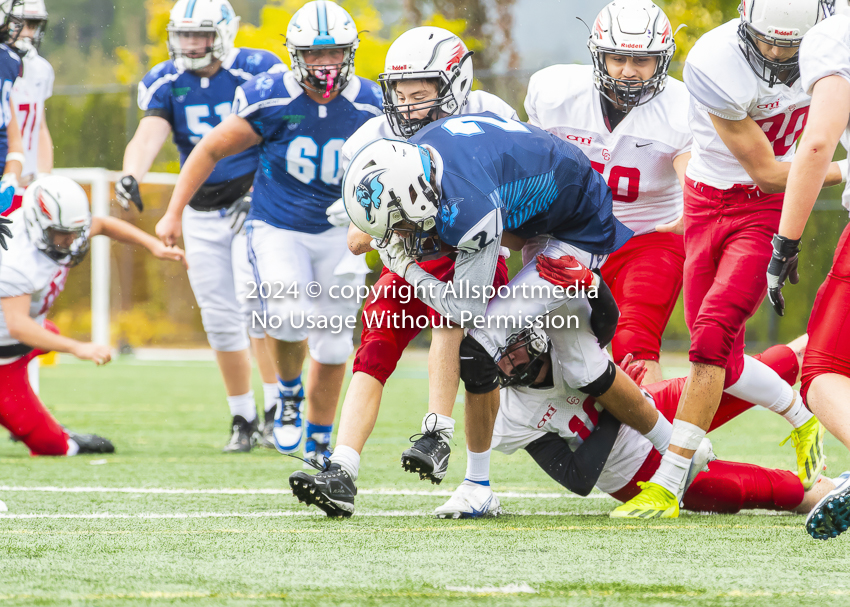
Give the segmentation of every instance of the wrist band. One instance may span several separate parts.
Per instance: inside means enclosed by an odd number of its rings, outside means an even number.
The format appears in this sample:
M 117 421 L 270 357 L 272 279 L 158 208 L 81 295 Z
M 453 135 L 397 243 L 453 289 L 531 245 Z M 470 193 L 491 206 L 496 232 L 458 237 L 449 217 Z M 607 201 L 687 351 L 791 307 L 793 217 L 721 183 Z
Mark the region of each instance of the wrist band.
M 848 178 L 848 170 L 850 170 L 850 159 L 845 159 L 837 162 L 840 170 L 842 182 L 846 182 Z
M 18 161 L 23 165 L 26 159 L 24 154 L 19 152 L 12 152 L 7 154 L 5 161 L 7 163 L 11 161 Z

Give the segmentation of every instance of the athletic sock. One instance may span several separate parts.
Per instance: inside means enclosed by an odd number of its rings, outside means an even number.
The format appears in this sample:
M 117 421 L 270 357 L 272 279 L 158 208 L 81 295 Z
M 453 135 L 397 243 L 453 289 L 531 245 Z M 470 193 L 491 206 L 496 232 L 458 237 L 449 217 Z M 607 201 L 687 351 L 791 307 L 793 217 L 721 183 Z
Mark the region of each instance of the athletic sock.
M 650 441 L 657 450 L 663 455 L 666 453 L 671 439 L 673 428 L 672 424 L 659 412 L 655 426 L 647 433 L 643 435 L 646 439 Z
M 470 451 L 467 447 L 467 469 L 465 479 L 467 481 L 486 486 L 490 486 L 489 479 L 489 474 L 491 450 L 489 449 L 482 453 L 477 453 Z
M 333 453 L 330 458 L 330 462 L 338 464 L 354 481 L 358 477 L 360 461 L 360 454 L 350 447 L 343 445 L 337 445 Z
M 452 439 L 455 426 L 455 420 L 450 417 L 435 413 L 427 413 L 423 419 L 421 427 L 421 431 L 423 434 L 427 432 L 440 432 L 444 440 L 448 441 Z
M 249 423 L 253 422 L 257 417 L 256 406 L 254 399 L 254 394 L 252 390 L 242 395 L 234 396 L 228 396 L 227 399 L 231 414 L 234 417 L 238 415 L 243 417 Z
M 316 447 L 316 443 L 321 443 L 326 445 L 330 444 L 333 425 L 324 425 L 314 424 L 308 421 L 307 420 L 306 426 L 305 453 L 311 451 L 315 451 Z
M 69 457 L 77 455 L 79 451 L 79 446 L 77 442 L 72 439 L 68 438 L 67 441 L 67 447 L 68 445 L 67 452 L 64 454 Z
M 680 488 L 683 484 L 690 466 L 690 459 L 674 453 L 668 450 L 662 459 L 657 470 L 650 481 L 662 486 L 675 495 L 678 495 Z
M 299 397 L 303 398 L 304 394 L 300 373 L 297 377 L 291 380 L 284 380 L 278 377 L 278 387 L 281 398 Z
M 276 408 L 280 395 L 280 389 L 278 383 L 263 383 L 264 405 L 264 411 L 267 412 Z
M 799 428 L 809 421 L 814 416 L 805 405 L 802 398 L 799 393 L 794 392 L 794 402 L 790 408 L 784 413 L 781 415 L 795 428 Z

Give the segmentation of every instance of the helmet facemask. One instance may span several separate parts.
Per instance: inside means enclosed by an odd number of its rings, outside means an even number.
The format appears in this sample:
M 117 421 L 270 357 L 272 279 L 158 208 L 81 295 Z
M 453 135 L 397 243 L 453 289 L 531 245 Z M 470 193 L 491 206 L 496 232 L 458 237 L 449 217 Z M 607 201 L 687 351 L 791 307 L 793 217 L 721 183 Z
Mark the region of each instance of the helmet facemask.
M 302 85 L 321 95 L 325 98 L 329 98 L 332 93 L 343 89 L 347 83 L 350 75 L 354 73 L 354 59 L 356 46 L 351 44 L 343 45 L 325 45 L 310 47 L 289 49 L 293 70 L 300 74 L 300 81 Z M 343 55 L 341 62 L 327 64 L 313 63 L 308 63 L 304 56 L 304 52 L 342 49 Z
M 47 18 L 28 18 L 24 20 L 25 26 L 33 30 L 32 36 L 24 36 L 23 29 L 15 42 L 14 47 L 18 54 L 22 57 L 26 56 L 29 52 L 33 51 L 37 53 L 43 40 L 47 24 Z
M 451 76 L 444 71 L 398 72 L 382 73 L 378 79 L 383 91 L 383 108 L 393 131 L 398 136 L 407 139 L 411 137 L 422 128 L 434 121 L 458 112 L 461 105 L 453 92 L 453 83 L 460 76 L 464 62 L 470 59 L 473 53 L 469 50 L 451 69 Z M 413 80 L 435 83 L 436 95 L 431 99 L 403 104 L 399 103 L 397 92 L 398 82 Z M 410 113 L 429 110 L 423 118 L 411 118 Z
M 9 11 L 5 16 L 2 26 L 0 26 L 0 37 L 2 37 L 2 42 L 10 46 L 14 46 L 18 39 L 23 28 L 24 21 L 21 15 L 15 15 L 16 9 L 22 8 L 23 0 L 12 0 L 11 6 L 9 7 Z
M 168 27 L 168 49 L 171 60 L 187 71 L 198 71 L 210 66 L 216 58 L 223 57 L 225 53 L 224 44 L 216 28 L 209 21 L 209 26 L 205 25 L 198 28 L 180 28 L 170 25 Z M 194 47 L 190 50 L 185 50 L 181 39 L 201 38 L 205 37 L 207 41 L 206 47 Z
M 749 24 L 742 21 L 738 27 L 739 45 L 754 73 L 771 88 L 778 82 L 790 87 L 800 76 L 799 59 L 799 53 L 795 53 L 791 58 L 783 61 L 773 60 L 764 56 L 758 46 L 757 42 L 784 48 L 793 48 L 798 49 L 802 41 L 802 37 L 794 39 L 773 38 L 760 33 Z
M 402 202 L 392 188 L 388 192 L 390 200 L 387 206 L 388 221 L 386 230 L 383 237 L 377 241 L 377 245 L 382 248 L 388 245 L 394 236 L 398 237 L 403 244 L 405 253 L 415 260 L 420 260 L 440 252 L 441 242 L 436 233 L 436 214 L 419 220 L 411 219 L 404 210 Z M 428 182 L 420 175 L 419 184 L 425 194 L 426 201 L 422 201 L 426 207 L 431 204 L 436 210 L 438 206 L 438 196 Z M 412 205 L 417 203 L 419 197 L 413 187 L 410 187 L 408 193 Z
M 88 226 L 67 230 L 62 230 L 49 226 L 43 233 L 42 243 L 43 247 L 39 247 L 46 255 L 58 264 L 72 267 L 78 265 L 85 257 L 90 247 Z M 70 245 L 65 246 L 58 244 L 56 240 L 69 234 L 73 236 Z
M 550 341 L 548 336 L 532 327 L 527 327 L 510 336 L 505 346 L 498 350 L 496 362 L 500 387 L 517 386 L 530 386 L 536 382 L 547 360 L 545 356 L 550 350 Z
M 663 91 L 666 85 L 668 68 L 673 54 L 673 49 L 666 51 L 628 51 L 619 49 L 615 52 L 609 51 L 596 46 L 591 39 L 589 45 L 594 65 L 594 82 L 601 95 L 607 99 L 619 109 L 627 112 L 636 107 L 647 103 Z M 648 80 L 631 80 L 613 77 L 609 74 L 606 59 L 608 54 L 632 57 L 656 57 L 656 67 L 653 75 Z

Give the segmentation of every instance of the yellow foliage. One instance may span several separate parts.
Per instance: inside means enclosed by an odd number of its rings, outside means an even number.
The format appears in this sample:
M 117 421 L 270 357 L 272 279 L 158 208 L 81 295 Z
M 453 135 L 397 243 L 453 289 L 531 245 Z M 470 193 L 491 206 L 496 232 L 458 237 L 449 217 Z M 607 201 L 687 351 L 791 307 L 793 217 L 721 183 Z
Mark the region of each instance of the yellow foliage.
M 670 74 L 680 79 L 686 56 L 695 43 L 703 34 L 724 22 L 724 3 L 713 1 L 698 4 L 691 0 L 667 0 L 658 2 L 668 17 L 674 30 L 684 23 L 687 27 L 682 28 L 675 36 L 677 48 L 670 70 Z
M 141 71 L 141 62 L 139 56 L 125 47 L 118 47 L 114 50 L 117 56 L 118 62 L 114 69 L 116 78 L 120 84 L 129 85 L 135 83 L 138 78 Z
M 174 4 L 173 0 L 145 0 L 147 19 L 147 36 L 149 44 L 144 47 L 148 58 L 148 69 L 168 59 L 167 40 L 167 29 L 170 11 Z
M 110 324 L 113 343 L 126 343 L 134 347 L 156 344 L 167 336 L 179 334 L 178 326 L 169 320 L 161 314 L 153 313 L 139 306 L 137 306 L 130 310 L 121 312 L 115 316 Z

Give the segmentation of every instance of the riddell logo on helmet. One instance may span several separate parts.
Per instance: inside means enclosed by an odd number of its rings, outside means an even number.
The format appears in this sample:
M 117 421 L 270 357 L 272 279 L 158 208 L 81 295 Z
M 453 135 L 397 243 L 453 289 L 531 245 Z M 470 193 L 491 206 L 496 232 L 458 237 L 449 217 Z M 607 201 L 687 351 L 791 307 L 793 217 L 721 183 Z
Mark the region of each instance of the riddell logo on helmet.
M 625 48 L 640 49 L 644 48 L 644 44 L 640 43 L 621 43 L 620 46 L 621 48 Z
M 776 35 L 791 36 L 795 34 L 795 30 L 785 30 L 775 29 L 774 32 Z
M 578 143 L 584 145 L 592 145 L 592 137 L 585 137 L 574 135 L 567 135 L 566 140 Z
M 401 71 L 409 69 L 409 65 L 394 65 L 390 68 L 394 71 Z

